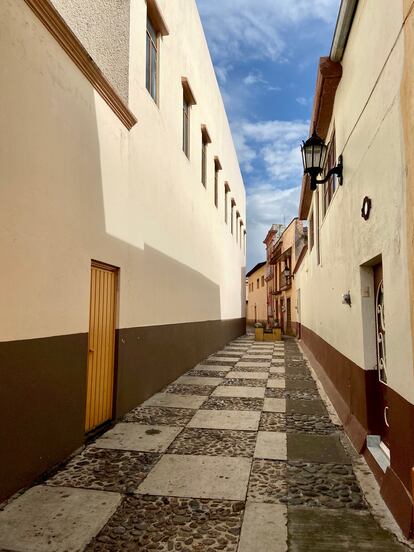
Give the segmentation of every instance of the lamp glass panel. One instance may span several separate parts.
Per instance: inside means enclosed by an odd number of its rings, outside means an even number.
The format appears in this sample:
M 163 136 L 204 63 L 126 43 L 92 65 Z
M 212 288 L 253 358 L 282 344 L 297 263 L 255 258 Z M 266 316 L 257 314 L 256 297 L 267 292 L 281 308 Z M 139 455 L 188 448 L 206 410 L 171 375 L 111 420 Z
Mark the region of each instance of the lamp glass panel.
M 313 147 L 310 146 L 305 148 L 305 156 L 306 168 L 308 169 L 312 167 L 313 165 Z

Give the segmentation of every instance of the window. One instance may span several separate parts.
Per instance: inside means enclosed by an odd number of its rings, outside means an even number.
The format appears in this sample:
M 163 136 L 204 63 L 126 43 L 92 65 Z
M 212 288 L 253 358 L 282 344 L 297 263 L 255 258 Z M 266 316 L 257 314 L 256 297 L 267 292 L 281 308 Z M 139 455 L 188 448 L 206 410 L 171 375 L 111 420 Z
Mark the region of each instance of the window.
M 190 156 L 190 110 L 191 106 L 196 104 L 196 102 L 190 86 L 186 78 L 182 78 L 183 92 L 183 150 L 188 159 Z
M 168 29 L 161 13 L 157 5 L 156 0 L 147 0 L 147 15 L 146 38 L 146 88 L 156 103 L 158 103 L 158 99 L 159 85 L 158 81 L 159 67 L 159 51 L 160 37 L 168 35 L 169 33 Z
M 240 249 L 242 249 L 243 237 L 243 232 L 242 234 L 243 226 L 243 222 L 244 221 L 240 220 L 240 231 L 239 235 L 240 237 L 240 241 L 239 246 L 240 244 Z
M 265 280 L 263 275 L 261 278 L 261 285 L 263 288 L 265 284 Z
M 328 181 L 324 186 L 323 209 L 324 217 L 326 213 L 335 192 L 337 185 L 337 175 L 332 175 Z M 335 132 L 333 132 L 331 140 L 329 146 L 327 157 L 327 161 L 325 169 L 325 173 L 336 166 L 336 153 Z
M 313 248 L 314 244 L 314 217 L 313 212 L 312 212 L 309 218 L 309 223 L 308 221 L 309 227 L 309 248 L 310 252 Z
M 156 103 L 158 99 L 157 97 L 158 65 L 158 35 L 149 17 L 147 17 L 146 44 L 146 88 Z
M 190 107 L 185 97 L 184 96 L 183 103 L 183 150 L 187 157 L 189 158 L 189 111 Z
M 234 208 L 236 204 L 234 199 L 232 199 L 231 202 L 231 233 L 234 234 Z
M 215 171 L 214 192 L 214 203 L 217 209 L 218 207 L 218 188 L 219 172 L 222 168 L 218 157 L 215 157 L 214 164 L 215 162 Z
M 227 225 L 228 223 L 228 195 L 230 191 L 230 188 L 227 182 L 225 184 L 225 221 Z
M 201 180 L 204 187 L 207 187 L 207 146 L 211 141 L 207 128 L 204 124 L 201 128 L 202 138 L 202 152 L 201 159 L 202 159 L 201 166 Z
M 237 210 L 236 215 L 236 242 L 238 242 L 239 238 L 239 224 L 240 214 Z
M 257 289 L 259 289 L 259 279 L 257 279 Z

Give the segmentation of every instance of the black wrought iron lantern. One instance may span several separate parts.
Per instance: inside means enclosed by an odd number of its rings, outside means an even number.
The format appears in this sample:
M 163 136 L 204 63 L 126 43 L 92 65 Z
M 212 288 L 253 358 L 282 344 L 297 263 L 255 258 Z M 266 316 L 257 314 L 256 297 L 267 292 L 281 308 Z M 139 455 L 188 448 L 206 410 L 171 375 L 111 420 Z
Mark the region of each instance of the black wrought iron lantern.
M 283 273 L 286 279 L 289 279 L 291 276 L 291 271 L 287 263 L 285 261 L 285 267 Z
M 304 170 L 304 174 L 310 174 L 310 187 L 312 191 L 316 190 L 318 184 L 325 184 L 333 174 L 337 175 L 340 183 L 342 186 L 343 160 L 342 156 L 339 157 L 337 166 L 329 170 L 325 178 L 318 181 L 318 176 L 323 172 L 326 162 L 328 150 L 328 146 L 318 135 L 315 130 L 311 137 L 305 142 L 303 142 L 301 147 Z

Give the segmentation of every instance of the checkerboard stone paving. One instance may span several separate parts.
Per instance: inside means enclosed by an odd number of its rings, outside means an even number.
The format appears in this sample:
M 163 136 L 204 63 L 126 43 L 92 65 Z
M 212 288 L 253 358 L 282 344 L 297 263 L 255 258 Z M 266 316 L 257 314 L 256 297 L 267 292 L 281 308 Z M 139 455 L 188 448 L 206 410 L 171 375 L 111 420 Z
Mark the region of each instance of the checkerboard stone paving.
M 0 514 L 0 551 L 47 552 L 82 551 L 97 552 L 138 551 L 183 552 L 301 552 L 370 550 L 394 552 L 406 549 L 378 525 L 369 510 L 353 471 L 352 464 L 340 441 L 342 429 L 331 421 L 306 362 L 295 340 L 287 339 L 282 343 L 256 343 L 250 335 L 234 340 L 126 415 L 123 420 L 72 459 L 44 483 L 33 488 L 9 504 Z

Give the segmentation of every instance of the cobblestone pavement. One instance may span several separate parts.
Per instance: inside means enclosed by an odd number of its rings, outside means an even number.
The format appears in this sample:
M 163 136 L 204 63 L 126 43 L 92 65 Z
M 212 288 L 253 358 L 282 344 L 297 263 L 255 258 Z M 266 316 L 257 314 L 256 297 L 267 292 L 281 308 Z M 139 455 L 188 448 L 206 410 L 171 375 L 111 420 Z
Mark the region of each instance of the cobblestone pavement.
M 342 428 L 333 422 L 319 394 L 316 384 L 295 340 L 289 338 L 282 343 L 256 343 L 250 335 L 235 340 L 134 410 L 112 429 L 87 447 L 44 483 L 31 489 L 7 505 L 0 514 L 0 551 L 47 552 L 83 551 L 94 552 L 134 551 L 187 552 L 313 552 L 356 551 L 395 552 L 408 549 L 377 523 L 369 508 L 354 472 L 352 461 L 342 443 Z

